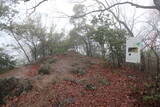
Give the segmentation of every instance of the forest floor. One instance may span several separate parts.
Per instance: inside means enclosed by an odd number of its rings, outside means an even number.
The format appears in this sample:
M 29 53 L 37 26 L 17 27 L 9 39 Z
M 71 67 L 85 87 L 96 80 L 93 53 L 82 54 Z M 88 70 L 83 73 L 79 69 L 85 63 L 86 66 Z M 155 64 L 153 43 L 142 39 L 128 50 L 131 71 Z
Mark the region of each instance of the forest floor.
M 134 71 L 128 68 L 122 67 L 124 68 L 118 68 L 114 69 L 106 65 L 102 59 L 84 56 L 78 54 L 74 52 L 69 52 L 67 53 L 48 57 L 40 60 L 35 64 L 17 68 L 10 72 L 4 73 L 5 74 L 0 74 L 0 78 L 4 78 L 15 77 L 21 79 L 26 79 L 31 81 L 33 86 L 32 90 L 28 92 L 24 93 L 17 97 L 11 97 L 6 100 L 6 104 L 2 107 L 138 107 L 142 106 L 140 101 L 138 97 L 134 97 L 136 93 L 136 89 L 140 87 L 143 91 L 143 86 L 147 81 L 147 76 L 142 72 Z M 38 74 L 38 70 L 42 65 L 48 61 L 54 60 L 50 64 L 51 68 L 50 69 L 50 74 L 44 75 Z

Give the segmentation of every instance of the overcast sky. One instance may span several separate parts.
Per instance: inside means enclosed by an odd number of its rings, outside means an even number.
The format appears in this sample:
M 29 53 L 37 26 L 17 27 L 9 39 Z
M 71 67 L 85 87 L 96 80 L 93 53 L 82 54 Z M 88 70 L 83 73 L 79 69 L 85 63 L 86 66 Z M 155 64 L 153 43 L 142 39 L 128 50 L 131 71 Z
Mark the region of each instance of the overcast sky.
M 69 30 L 70 27 L 67 26 L 70 26 L 69 19 L 67 18 L 58 18 L 62 16 L 63 15 L 57 12 L 61 12 L 64 13 L 68 15 L 73 15 L 73 13 L 72 9 L 75 4 L 74 2 L 80 2 L 80 0 L 49 0 L 46 2 L 45 2 L 42 4 L 37 8 L 35 13 L 42 13 L 43 17 L 43 22 L 47 24 L 48 25 L 52 23 L 53 23 L 57 25 L 57 29 L 60 30 L 62 28 L 66 28 L 64 29 Z M 133 17 L 132 16 L 134 13 L 134 7 L 128 6 L 129 5 L 124 5 L 120 7 L 123 7 L 124 15 L 126 15 L 128 19 L 128 21 L 130 20 L 129 17 Z M 32 0 L 31 2 L 23 3 L 22 4 L 24 5 L 21 5 L 21 10 L 25 10 L 23 12 L 32 7 L 39 2 L 43 0 Z M 140 20 L 143 20 L 146 15 L 148 14 L 146 14 L 149 10 L 140 9 L 136 9 L 136 14 L 135 18 L 136 17 L 142 16 L 138 19 Z M 152 0 L 129 0 L 132 1 L 135 3 L 138 3 L 144 5 L 150 5 Z M 88 1 L 84 4 L 87 5 L 93 5 L 93 1 L 95 0 L 86 0 Z M 120 0 L 123 1 L 127 1 L 125 0 Z M 31 10 L 27 12 L 31 12 Z M 139 29 L 139 25 L 137 28 Z M 81 1 L 85 1 L 83 0 L 81 0 Z M 103 1 L 105 0 L 100 0 Z M 114 0 L 109 0 L 112 1 Z M 91 8 L 93 8 L 92 6 Z M 143 17 L 142 15 L 143 13 Z

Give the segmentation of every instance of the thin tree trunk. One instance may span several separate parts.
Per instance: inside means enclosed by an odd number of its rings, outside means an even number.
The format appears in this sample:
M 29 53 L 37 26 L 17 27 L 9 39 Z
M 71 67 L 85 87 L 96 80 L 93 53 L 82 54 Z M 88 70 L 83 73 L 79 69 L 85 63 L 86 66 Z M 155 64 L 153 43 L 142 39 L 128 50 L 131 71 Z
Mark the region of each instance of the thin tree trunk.
M 143 52 L 141 52 L 141 58 L 142 62 L 140 66 L 140 70 L 143 71 L 145 71 L 145 58 Z
M 89 44 L 88 42 L 89 48 L 89 53 L 91 57 L 93 56 L 92 51 L 92 46 L 90 41 L 88 37 L 88 40 Z
M 147 57 L 148 56 L 147 62 L 148 61 L 147 65 L 148 63 L 147 67 L 148 65 L 148 71 L 150 71 L 150 65 L 151 67 L 150 62 L 150 57 L 151 57 L 149 53 L 148 53 Z
M 105 58 L 105 51 L 104 44 L 101 44 L 101 50 L 102 58 Z
M 37 59 L 37 46 L 32 40 L 32 44 L 34 47 L 33 46 L 34 50 L 33 53 L 34 59 L 35 62 Z
M 88 43 L 87 42 L 84 38 L 81 39 L 84 41 L 86 50 L 86 55 L 89 56 L 90 56 Z
M 160 65 L 160 58 L 156 51 L 152 48 L 154 47 L 151 47 L 152 50 L 156 57 L 157 61 L 157 65 L 156 78 L 155 77 L 156 81 L 156 84 L 155 82 L 156 86 L 156 90 L 155 88 L 156 92 L 158 92 L 159 86 L 158 82 L 159 84 L 159 78 L 158 78 L 160 70 L 159 63 Z
M 27 54 L 25 50 L 19 41 L 16 37 L 12 30 L 10 29 L 12 35 L 18 44 L 25 55 L 29 63 L 31 63 L 31 62 L 28 55 Z
M 157 69 L 156 67 L 157 71 L 157 74 L 159 74 L 160 70 L 160 66 L 159 68 L 160 62 L 160 58 L 157 52 L 152 48 L 151 48 L 155 55 L 157 60 Z

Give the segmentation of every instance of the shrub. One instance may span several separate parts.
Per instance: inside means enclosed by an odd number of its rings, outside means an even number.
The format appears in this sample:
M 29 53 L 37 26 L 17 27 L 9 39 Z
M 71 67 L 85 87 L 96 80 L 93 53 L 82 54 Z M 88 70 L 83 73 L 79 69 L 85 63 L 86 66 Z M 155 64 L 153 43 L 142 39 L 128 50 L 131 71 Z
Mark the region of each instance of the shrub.
M 154 75 L 152 78 L 152 82 L 148 83 L 146 83 L 144 84 L 145 88 L 145 91 L 144 91 L 142 99 L 146 104 L 153 103 L 154 105 L 155 106 L 160 104 L 160 82 L 159 84 L 160 76 L 158 75 Z
M 0 73 L 2 73 L 6 71 L 10 70 L 14 68 L 16 64 L 16 62 L 13 57 L 9 56 L 8 54 L 4 53 L 2 48 L 0 48 Z
M 145 95 L 144 97 L 143 95 L 143 100 L 144 102 L 148 102 L 152 101 L 155 102 L 159 102 L 160 100 L 160 95 L 152 95 L 148 96 L 150 95 Z
M 85 94 L 86 93 L 82 91 L 80 92 L 81 96 L 84 96 Z
M 75 102 L 75 99 L 73 98 L 67 98 L 63 99 L 58 97 L 57 99 L 56 97 L 56 100 L 53 104 L 52 106 L 55 107 L 64 107 L 69 104 L 71 104 Z
M 110 82 L 105 79 L 100 79 L 98 82 L 103 85 L 110 85 Z
M 78 65 L 78 63 L 74 63 L 70 66 L 74 66 L 73 67 Z
M 49 74 L 50 66 L 50 64 L 46 64 L 42 66 L 41 66 L 39 70 L 38 71 L 39 74 Z
M 13 97 L 14 96 L 18 96 L 25 91 L 27 92 L 28 91 L 32 89 L 32 85 L 31 85 L 30 81 L 26 80 L 20 80 L 16 78 L 12 77 L 11 78 L 5 79 L 0 79 L 0 104 L 4 104 L 5 103 L 4 98 L 7 96 Z
M 46 61 L 50 64 L 54 63 L 58 60 L 54 58 L 50 59 L 49 59 Z
M 75 74 L 80 75 L 84 75 L 86 72 L 82 69 L 75 69 L 77 70 L 73 70 L 72 73 Z
M 76 83 L 76 80 L 71 78 L 65 78 L 62 80 L 71 82 Z
M 145 95 L 143 96 L 143 100 L 144 102 L 155 101 L 155 102 L 158 101 L 159 103 L 160 99 L 160 94 L 154 94 L 152 95 Z
M 151 100 L 153 100 L 153 96 L 143 96 L 143 101 L 147 102 Z
M 86 90 L 96 90 L 96 89 L 95 85 L 91 84 L 87 84 L 85 87 Z
M 77 80 L 77 83 L 81 85 L 83 85 L 87 84 L 87 80 L 85 79 L 81 79 L 83 80 Z

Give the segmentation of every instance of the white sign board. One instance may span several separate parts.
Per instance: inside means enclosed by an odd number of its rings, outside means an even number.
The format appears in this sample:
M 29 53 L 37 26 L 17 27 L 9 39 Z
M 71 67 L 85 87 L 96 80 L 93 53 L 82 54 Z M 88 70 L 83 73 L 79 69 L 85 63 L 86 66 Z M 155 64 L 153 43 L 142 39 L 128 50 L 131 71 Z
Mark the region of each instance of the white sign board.
M 127 39 L 126 42 L 126 62 L 135 63 L 140 63 L 141 55 L 141 51 L 140 53 L 141 49 L 141 39 L 136 37 L 131 37 Z

